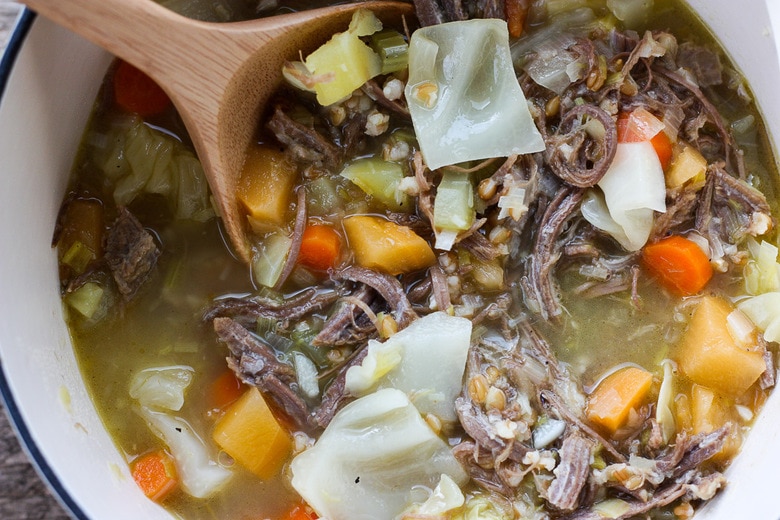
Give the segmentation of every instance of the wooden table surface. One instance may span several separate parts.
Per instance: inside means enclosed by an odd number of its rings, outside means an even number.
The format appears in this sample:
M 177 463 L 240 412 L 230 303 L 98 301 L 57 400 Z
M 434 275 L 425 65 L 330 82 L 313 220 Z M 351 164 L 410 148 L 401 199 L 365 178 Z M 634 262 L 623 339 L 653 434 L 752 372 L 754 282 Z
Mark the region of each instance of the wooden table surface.
M 65 520 L 70 518 L 51 495 L 47 487 L 40 479 L 21 448 L 4 410 L 0 414 L 0 520 Z M 4 51 L 9 34 L 20 9 L 20 5 L 8 0 L 0 0 L 0 56 Z

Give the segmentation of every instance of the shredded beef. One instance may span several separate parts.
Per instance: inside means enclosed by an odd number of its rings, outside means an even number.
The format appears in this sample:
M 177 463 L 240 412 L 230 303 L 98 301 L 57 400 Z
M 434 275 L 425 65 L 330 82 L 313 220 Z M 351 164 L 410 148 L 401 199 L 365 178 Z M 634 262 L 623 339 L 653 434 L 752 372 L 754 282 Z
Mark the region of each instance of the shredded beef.
M 120 207 L 118 217 L 108 232 L 106 243 L 105 259 L 120 292 L 128 300 L 132 298 L 153 272 L 160 254 L 160 250 L 152 234 L 147 231 L 134 215 L 125 207 Z

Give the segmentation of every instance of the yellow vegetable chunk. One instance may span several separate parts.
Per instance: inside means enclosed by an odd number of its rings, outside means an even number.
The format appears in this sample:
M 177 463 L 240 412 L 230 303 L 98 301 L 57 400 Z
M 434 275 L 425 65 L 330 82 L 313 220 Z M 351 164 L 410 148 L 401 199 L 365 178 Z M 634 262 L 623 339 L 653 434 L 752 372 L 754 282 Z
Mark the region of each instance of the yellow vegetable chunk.
M 707 161 L 697 149 L 689 145 L 685 144 L 675 150 L 671 163 L 665 175 L 667 187 L 674 188 L 682 185 L 691 180 L 699 181 L 703 181 L 707 167 Z
M 736 422 L 731 404 L 725 397 L 708 388 L 695 384 L 691 387 L 691 404 L 692 434 L 710 433 L 722 427 L 729 422 Z M 727 459 L 735 455 L 741 443 L 738 428 L 732 428 L 729 436 L 721 449 L 715 456 L 715 460 Z
M 229 407 L 223 417 L 216 423 L 213 436 L 215 442 L 238 463 L 262 479 L 269 479 L 278 473 L 292 451 L 292 441 L 288 432 L 280 425 L 257 388 L 251 388 Z
M 354 33 L 349 31 L 336 34 L 326 43 L 309 55 L 305 61 L 306 67 L 312 76 L 325 79 L 314 84 L 317 100 L 322 106 L 327 106 L 342 100 L 351 95 L 353 91 L 360 87 L 367 81 L 381 72 L 381 58 Z
M 246 210 L 251 221 L 259 225 L 283 225 L 286 221 L 286 216 L 297 175 L 297 170 L 294 164 L 286 158 L 283 153 L 274 148 L 266 146 L 260 146 L 250 151 L 244 165 L 237 189 L 237 197 Z
M 356 263 L 360 266 L 380 271 L 393 276 L 429 267 L 436 262 L 435 254 L 428 243 L 408 227 L 399 225 L 377 216 L 351 216 L 343 220 L 344 228 L 351 248 L 354 253 Z
M 652 385 L 653 377 L 651 373 L 638 367 L 625 367 L 611 374 L 601 381 L 589 398 L 586 413 L 589 420 L 612 434 L 625 424 L 631 411 L 641 405 L 646 398 Z
M 692 318 L 675 353 L 675 358 L 682 372 L 694 382 L 721 392 L 726 395 L 741 395 L 759 378 L 766 368 L 762 350 L 758 345 L 754 334 L 737 338 L 733 338 L 729 324 L 729 316 L 734 310 L 727 301 L 711 296 L 705 296 L 694 311 Z

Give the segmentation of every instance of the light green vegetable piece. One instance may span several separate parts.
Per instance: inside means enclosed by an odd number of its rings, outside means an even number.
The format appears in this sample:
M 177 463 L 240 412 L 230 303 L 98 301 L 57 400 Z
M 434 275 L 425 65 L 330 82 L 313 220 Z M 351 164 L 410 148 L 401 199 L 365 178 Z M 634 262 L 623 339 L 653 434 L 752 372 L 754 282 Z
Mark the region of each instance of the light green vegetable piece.
M 765 340 L 772 342 L 780 342 L 780 292 L 768 292 L 742 300 L 737 304 L 737 308 L 745 314 L 763 333 Z
M 382 65 L 380 57 L 359 38 L 363 36 L 368 36 L 382 29 L 382 24 L 371 11 L 362 9 L 355 12 L 348 30 L 337 34 L 307 57 L 304 63 L 306 68 L 315 80 L 313 87 L 319 103 L 325 107 L 344 99 L 370 79 L 381 73 Z
M 354 183 L 366 193 L 389 208 L 398 211 L 409 211 L 412 206 L 409 196 L 405 193 L 398 190 L 399 184 L 404 177 L 403 169 L 400 164 L 376 158 L 364 158 L 351 162 L 345 166 L 340 175 Z
M 165 367 L 155 367 L 142 370 L 136 373 L 131 382 L 129 392 L 130 396 L 138 401 L 144 407 L 174 411 L 179 411 L 184 403 L 184 395 L 194 376 L 194 368 L 187 366 L 169 366 Z
M 409 78 L 405 91 L 415 131 L 427 166 L 432 169 L 473 160 L 544 151 L 544 142 L 533 121 L 524 95 L 517 81 L 510 54 L 506 22 L 494 18 L 446 23 L 422 28 L 412 34 L 409 51 Z
M 768 292 L 778 291 L 780 288 L 780 264 L 777 263 L 778 252 L 778 248 L 763 239 L 760 244 L 755 239 L 749 238 L 748 245 L 751 257 L 746 264 L 744 269 L 745 287 L 748 294 L 756 295 Z
M 469 230 L 475 219 L 474 198 L 474 192 L 469 175 L 465 173 L 445 171 L 437 188 L 434 206 L 434 230 L 436 234 L 436 249 L 450 250 L 455 237 L 459 231 Z
M 88 319 L 92 319 L 101 308 L 104 294 L 104 289 L 98 284 L 94 282 L 87 282 L 76 290 L 66 296 L 65 301 L 68 305 L 79 312 L 83 316 Z
M 215 213 L 211 204 L 209 188 L 201 163 L 193 153 L 175 138 L 149 126 L 135 115 L 115 120 L 107 134 L 93 137 L 93 155 L 96 165 L 114 185 L 113 197 L 117 205 L 127 205 L 144 192 L 162 195 L 168 202 L 176 218 L 204 222 L 214 217 Z
M 260 285 L 273 288 L 276 284 L 281 274 L 292 244 L 292 239 L 281 230 L 268 233 L 253 255 L 252 269 L 255 280 Z
M 349 369 L 346 375 L 346 388 L 352 395 L 361 396 L 379 388 L 396 388 L 407 394 L 421 414 L 434 414 L 442 420 L 451 422 L 457 419 L 453 403 L 462 389 L 462 381 L 470 342 L 472 326 L 469 319 L 450 316 L 444 312 L 435 312 L 417 320 L 382 343 L 374 340 L 369 343 L 367 356 L 362 363 Z
M 338 412 L 313 447 L 296 456 L 291 463 L 292 486 L 320 517 L 332 520 L 352 520 L 360 518 L 370 518 L 374 520 L 394 520 L 412 504 L 424 502 L 428 497 L 426 490 L 434 489 L 444 473 L 460 487 L 469 479 L 447 445 L 427 424 L 405 394 L 399 390 L 383 389 L 352 402 Z

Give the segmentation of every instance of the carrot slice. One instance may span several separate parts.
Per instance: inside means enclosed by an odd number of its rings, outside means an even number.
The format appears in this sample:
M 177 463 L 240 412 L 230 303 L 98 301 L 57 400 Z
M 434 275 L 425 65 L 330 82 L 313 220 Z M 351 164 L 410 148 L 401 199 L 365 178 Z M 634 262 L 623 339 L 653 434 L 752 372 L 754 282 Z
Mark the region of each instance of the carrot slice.
M 284 520 L 315 520 L 318 518 L 317 514 L 313 512 L 309 506 L 304 503 L 293 506 L 282 518 Z
M 647 395 L 652 385 L 652 374 L 644 369 L 633 367 L 626 367 L 615 372 L 604 379 L 589 397 L 587 408 L 587 416 L 590 421 L 600 426 L 612 434 L 625 424 L 631 410 L 640 405 Z
M 125 111 L 136 113 L 143 117 L 156 115 L 167 109 L 171 103 L 170 99 L 167 95 L 149 76 L 125 61 L 120 61 L 115 70 L 113 78 L 114 96 L 116 103 Z
M 631 112 L 623 112 L 618 115 L 617 123 L 618 142 L 625 143 L 650 141 L 654 148 L 664 171 L 669 167 L 673 152 L 671 140 L 664 131 L 664 123 L 647 110 L 643 109 L 637 109 Z
M 160 502 L 177 487 L 178 483 L 176 476 L 176 472 L 173 460 L 166 452 L 160 450 L 145 455 L 132 462 L 131 473 L 134 480 L 148 498 L 157 502 Z
M 646 266 L 659 280 L 668 289 L 678 294 L 685 296 L 696 294 L 703 289 L 712 277 L 713 271 L 707 256 L 696 243 L 681 236 L 675 235 L 645 246 L 643 253 L 643 261 Z
M 226 369 L 211 383 L 209 396 L 210 404 L 212 409 L 224 410 L 231 404 L 237 400 L 243 394 L 244 390 L 243 386 L 232 370 Z
M 671 140 L 665 132 L 661 131 L 653 137 L 650 141 L 653 146 L 656 153 L 657 154 L 663 170 L 666 171 L 671 163 L 673 152 L 673 148 Z
M 298 264 L 317 270 L 326 270 L 335 266 L 339 257 L 341 246 L 341 240 L 337 232 L 331 227 L 324 225 L 309 225 L 305 230 L 303 234 L 299 254 L 297 260 Z

